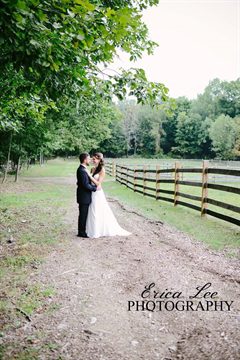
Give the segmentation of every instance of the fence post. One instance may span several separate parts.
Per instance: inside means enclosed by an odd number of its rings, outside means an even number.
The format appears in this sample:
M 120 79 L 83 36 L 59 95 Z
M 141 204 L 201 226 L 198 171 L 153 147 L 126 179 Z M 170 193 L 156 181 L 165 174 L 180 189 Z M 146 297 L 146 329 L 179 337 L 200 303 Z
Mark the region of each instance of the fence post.
M 178 199 L 179 201 L 179 195 L 177 195 L 177 192 L 179 192 L 179 183 L 178 183 L 180 179 L 180 174 L 178 170 L 179 168 L 180 170 L 180 162 L 175 162 L 175 166 L 174 181 L 174 206 L 178 205 L 177 204 Z
M 158 165 L 156 165 L 156 201 L 158 198 L 158 192 L 160 188 L 160 181 L 159 183 L 160 179 L 160 172 L 159 174 L 160 166 Z
M 128 166 L 126 169 L 126 185 L 128 188 Z
M 108 169 L 110 177 L 112 174 L 112 162 L 109 162 L 109 168 Z
M 109 161 L 108 166 L 108 173 L 111 177 L 111 163 Z
M 119 173 L 120 181 L 122 184 L 124 179 L 123 176 L 122 171 L 122 167 L 120 164 L 119 169 Z
M 113 159 L 112 164 L 112 176 L 115 177 L 115 173 L 116 171 L 115 166 L 115 162 Z
M 134 176 L 133 180 L 134 184 L 134 193 L 136 190 L 136 169 L 134 166 Z
M 208 195 L 208 166 L 209 164 L 207 160 L 203 160 L 202 178 L 202 188 L 201 205 L 201 216 L 203 216 L 206 214 L 206 210 L 208 205 L 207 201 Z
M 145 197 L 146 188 L 145 190 L 146 186 L 146 165 L 144 165 L 143 168 L 143 194 Z
M 116 169 L 117 173 L 116 174 L 117 176 L 117 181 L 122 184 L 122 180 L 121 167 L 119 164 L 117 167 L 117 171 Z

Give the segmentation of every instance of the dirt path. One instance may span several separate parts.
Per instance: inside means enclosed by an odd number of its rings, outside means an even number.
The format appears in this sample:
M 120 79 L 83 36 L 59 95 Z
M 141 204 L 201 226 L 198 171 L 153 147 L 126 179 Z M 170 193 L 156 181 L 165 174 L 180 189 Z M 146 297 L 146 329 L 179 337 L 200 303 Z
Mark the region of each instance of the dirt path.
M 152 360 L 156 359 L 237 360 L 240 351 L 239 344 L 240 307 L 239 300 L 240 277 L 239 262 L 235 259 L 226 258 L 222 255 L 206 249 L 203 244 L 192 241 L 190 237 L 160 222 L 151 221 L 125 208 L 115 200 L 109 199 L 112 208 L 120 224 L 133 233 L 130 237 L 109 237 L 97 239 L 84 239 L 75 237 L 77 210 L 75 202 L 69 209 L 65 220 L 69 226 L 69 232 L 64 235 L 69 239 L 65 246 L 60 245 L 47 258 L 30 281 L 54 284 L 57 292 L 52 300 L 60 306 L 51 314 L 42 313 L 34 315 L 31 322 L 26 322 L 25 328 L 18 328 L 14 334 L 9 334 L 8 340 L 15 336 L 24 343 L 29 336 L 42 336 L 41 341 L 50 340 L 59 346 L 51 351 L 51 355 L 42 354 L 41 359 L 106 360 Z M 211 283 L 210 291 L 218 292 L 217 301 L 233 301 L 230 311 L 182 311 L 161 309 L 163 311 L 133 311 L 128 311 L 128 301 L 143 301 L 141 294 L 145 286 L 155 282 L 155 290 L 161 292 L 169 290 L 182 292 L 183 300 L 189 300 L 189 296 L 197 292 L 196 287 Z M 166 299 L 176 303 L 177 299 Z

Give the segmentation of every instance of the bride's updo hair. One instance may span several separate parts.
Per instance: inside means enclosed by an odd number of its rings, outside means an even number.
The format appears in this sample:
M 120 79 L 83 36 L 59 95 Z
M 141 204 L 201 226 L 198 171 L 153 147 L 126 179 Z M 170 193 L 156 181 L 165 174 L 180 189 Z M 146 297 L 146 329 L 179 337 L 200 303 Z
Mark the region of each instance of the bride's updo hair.
M 98 159 L 99 160 L 100 160 L 98 165 L 94 171 L 93 174 L 94 175 L 101 172 L 102 169 L 104 165 L 103 154 L 99 152 L 97 152 L 92 156 Z

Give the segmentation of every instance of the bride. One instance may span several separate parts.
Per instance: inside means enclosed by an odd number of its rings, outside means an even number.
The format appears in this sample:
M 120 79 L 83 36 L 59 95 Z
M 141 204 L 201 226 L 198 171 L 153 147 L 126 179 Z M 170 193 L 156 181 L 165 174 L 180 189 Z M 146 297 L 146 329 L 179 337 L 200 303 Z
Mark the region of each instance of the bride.
M 107 201 L 101 185 L 105 177 L 105 173 L 103 157 L 103 153 L 95 153 L 92 158 L 95 167 L 91 169 L 91 174 L 87 170 L 88 175 L 93 183 L 97 186 L 97 191 L 92 193 L 92 201 L 89 207 L 86 225 L 86 231 L 87 235 L 91 238 L 96 238 L 104 236 L 116 236 L 114 235 L 127 236 L 131 234 L 131 233 L 123 229 L 118 223 Z

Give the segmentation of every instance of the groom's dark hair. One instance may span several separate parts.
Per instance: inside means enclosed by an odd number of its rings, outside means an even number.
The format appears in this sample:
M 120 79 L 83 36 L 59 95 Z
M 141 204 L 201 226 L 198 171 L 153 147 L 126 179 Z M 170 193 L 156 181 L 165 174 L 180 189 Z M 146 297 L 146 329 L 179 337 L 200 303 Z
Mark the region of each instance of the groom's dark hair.
M 83 163 L 85 159 L 89 156 L 91 156 L 87 153 L 81 153 L 79 156 L 80 163 Z

